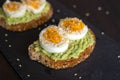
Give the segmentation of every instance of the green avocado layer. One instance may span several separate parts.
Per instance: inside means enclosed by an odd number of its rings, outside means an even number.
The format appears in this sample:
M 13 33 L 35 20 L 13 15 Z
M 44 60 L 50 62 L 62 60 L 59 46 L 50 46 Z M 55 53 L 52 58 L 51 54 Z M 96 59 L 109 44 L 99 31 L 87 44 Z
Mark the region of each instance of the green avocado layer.
M 21 23 L 25 23 L 30 22 L 30 21 L 39 17 L 43 14 L 48 12 L 50 9 L 50 4 L 47 2 L 45 7 L 41 13 L 39 13 L 35 14 L 29 11 L 26 11 L 26 12 L 24 16 L 18 18 L 14 18 L 10 16 L 6 16 L 2 8 L 0 8 L 0 17 L 4 18 L 6 22 L 6 24 L 11 25 L 13 25 Z
M 57 53 L 59 54 L 55 53 L 50 53 L 43 49 L 40 45 L 39 41 L 38 40 L 33 43 L 35 47 L 35 52 L 44 54 L 51 58 L 51 59 L 56 60 L 64 60 L 74 58 L 78 58 L 81 52 L 82 52 L 88 47 L 92 45 L 93 45 L 95 40 L 94 41 L 94 36 L 88 31 L 85 37 L 79 40 L 72 40 L 70 41 L 68 49 L 64 52 L 62 53 Z

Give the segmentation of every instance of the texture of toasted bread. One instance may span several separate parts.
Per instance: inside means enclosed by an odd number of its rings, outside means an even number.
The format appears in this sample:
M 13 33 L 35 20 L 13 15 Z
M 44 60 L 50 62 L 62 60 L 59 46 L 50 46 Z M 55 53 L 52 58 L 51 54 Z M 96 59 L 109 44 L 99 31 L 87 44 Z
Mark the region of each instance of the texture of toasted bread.
M 47 21 L 52 17 L 52 14 L 53 14 L 53 9 L 50 3 L 49 2 L 50 8 L 49 11 L 47 13 L 42 14 L 42 16 L 40 16 L 39 18 L 34 19 L 31 21 L 27 23 L 19 23 L 19 24 L 15 24 L 15 25 L 8 25 L 8 24 L 6 24 L 5 20 L 3 18 L 0 18 L 0 26 L 8 30 L 10 30 L 10 31 L 18 31 L 19 32 L 25 31 L 29 29 L 35 28 L 44 23 Z M 41 14 L 41 13 L 40 14 Z
M 34 46 L 35 45 L 31 44 L 28 49 L 29 52 L 28 53 L 31 59 L 37 61 L 50 68 L 57 69 L 62 69 L 66 68 L 73 67 L 79 63 L 83 61 L 90 56 L 90 55 L 94 48 L 96 43 L 96 39 L 94 33 L 93 34 L 92 30 L 89 29 L 89 32 L 93 35 L 94 39 L 94 44 L 86 48 L 86 50 L 85 50 L 80 54 L 78 58 L 74 58 L 66 60 L 56 60 L 58 61 L 53 60 L 47 56 L 43 54 L 37 53 L 35 51 Z

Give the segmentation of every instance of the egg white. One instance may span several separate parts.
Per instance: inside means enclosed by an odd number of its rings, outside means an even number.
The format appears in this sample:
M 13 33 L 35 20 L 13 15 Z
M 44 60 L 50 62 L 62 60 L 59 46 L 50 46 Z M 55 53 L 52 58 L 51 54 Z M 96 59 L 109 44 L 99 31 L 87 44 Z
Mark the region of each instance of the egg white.
M 64 32 L 61 28 L 58 28 L 60 33 L 62 36 L 62 41 L 57 44 L 55 44 L 47 40 L 45 40 L 44 36 L 43 38 L 43 33 L 46 32 L 46 27 L 44 30 L 43 29 L 39 35 L 39 40 L 42 48 L 51 53 L 61 53 L 67 50 L 68 49 L 69 41 L 66 37 L 65 33 Z M 50 25 L 52 26 L 47 26 L 50 27 L 55 27 L 56 29 L 56 26 Z
M 46 4 L 46 0 L 40 0 L 42 4 L 43 5 L 40 5 L 38 9 L 33 8 L 32 6 L 28 5 L 24 2 L 24 0 L 21 1 L 26 5 L 28 11 L 30 11 L 34 13 L 34 14 L 42 12 L 42 11 L 44 8 Z
M 61 20 L 58 26 L 62 28 L 64 29 L 63 30 L 67 33 L 67 37 L 71 40 L 77 40 L 81 39 L 85 36 L 88 31 L 88 28 L 86 24 L 83 29 L 79 31 L 73 32 L 68 29 L 63 28 L 63 22 L 65 20 Z
M 68 34 L 68 38 L 71 40 L 77 40 L 81 39 L 85 36 L 88 31 L 88 27 L 86 26 L 84 26 L 83 30 L 82 30 L 78 32 L 74 32 L 70 34 Z
M 8 9 L 4 7 L 4 5 L 11 2 L 11 1 L 8 0 L 4 3 L 3 8 L 3 9 L 6 15 L 9 16 L 13 17 L 17 18 L 15 17 L 20 17 L 24 15 L 26 11 L 26 6 L 19 2 L 16 2 L 20 4 L 20 8 L 19 8 L 15 11 L 11 11 Z

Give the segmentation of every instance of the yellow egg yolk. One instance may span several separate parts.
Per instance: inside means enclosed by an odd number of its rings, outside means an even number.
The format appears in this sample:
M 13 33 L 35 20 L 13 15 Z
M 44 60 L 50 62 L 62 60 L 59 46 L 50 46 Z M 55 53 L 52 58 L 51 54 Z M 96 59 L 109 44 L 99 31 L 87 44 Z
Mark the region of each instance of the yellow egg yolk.
M 67 19 L 63 21 L 63 27 L 72 31 L 73 32 L 79 31 L 83 29 L 85 25 L 83 22 L 77 19 Z
M 34 9 L 38 9 L 40 5 L 40 0 L 25 0 L 25 3 L 30 6 L 34 8 Z
M 10 11 L 15 11 L 19 9 L 20 8 L 20 4 L 14 1 L 13 2 L 5 3 L 4 7 Z
M 53 43 L 57 44 L 62 41 L 62 36 L 61 36 L 56 28 L 50 27 L 52 28 L 47 28 L 46 32 L 43 33 L 44 38 L 49 41 Z

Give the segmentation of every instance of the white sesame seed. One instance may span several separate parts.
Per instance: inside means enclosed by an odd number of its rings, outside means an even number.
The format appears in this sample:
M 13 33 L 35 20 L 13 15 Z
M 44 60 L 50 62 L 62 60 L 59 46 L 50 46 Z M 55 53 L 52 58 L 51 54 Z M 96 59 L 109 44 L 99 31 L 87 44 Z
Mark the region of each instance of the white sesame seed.
M 104 35 L 104 32 L 101 32 L 101 35 Z
M 73 4 L 73 8 L 76 8 L 78 6 L 74 5 Z
M 20 61 L 20 59 L 18 58 L 15 60 Z
M 22 66 L 20 63 L 19 65 L 20 69 Z
M 105 14 L 108 15 L 111 13 L 108 11 L 106 11 Z
M 74 76 L 77 76 L 77 73 L 75 73 Z
M 90 13 L 85 13 L 85 16 L 88 16 L 86 17 L 90 16 Z
M 8 35 L 9 34 L 5 34 L 6 38 Z
M 57 10 L 58 14 L 60 11 L 58 8 Z
M 46 26 L 47 26 L 47 24 L 43 25 Z
M 100 5 L 98 8 L 98 11 L 101 11 L 102 9 L 102 7 Z
M 80 77 L 79 75 L 79 79 L 82 79 L 81 75 Z
M 8 40 L 5 40 L 5 42 L 8 42 Z
M 120 59 L 120 55 L 118 55 L 118 59 Z
M 29 73 L 27 76 L 28 77 L 30 77 Z
M 12 47 L 10 44 L 8 47 Z
M 40 26 L 38 29 L 39 30 L 41 30 Z
M 55 21 L 55 19 L 52 19 L 53 24 Z

